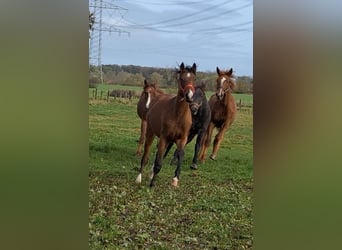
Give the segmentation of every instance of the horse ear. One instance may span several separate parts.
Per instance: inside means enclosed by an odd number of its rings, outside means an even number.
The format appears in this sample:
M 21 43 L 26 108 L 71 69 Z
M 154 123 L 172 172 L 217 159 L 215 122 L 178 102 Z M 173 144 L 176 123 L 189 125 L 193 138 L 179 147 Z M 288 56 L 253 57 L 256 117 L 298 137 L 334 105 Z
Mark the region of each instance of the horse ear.
M 196 73 L 197 66 L 196 63 L 193 63 L 192 67 L 192 71 L 195 75 Z
M 221 73 L 220 69 L 217 67 L 216 68 L 217 74 L 220 75 Z
M 233 71 L 232 67 L 228 72 L 229 76 L 231 76 L 233 72 Z
M 147 86 L 148 84 L 147 80 L 145 78 L 144 80 L 144 86 Z
M 184 63 L 182 62 L 180 66 L 180 68 L 183 72 L 184 68 Z

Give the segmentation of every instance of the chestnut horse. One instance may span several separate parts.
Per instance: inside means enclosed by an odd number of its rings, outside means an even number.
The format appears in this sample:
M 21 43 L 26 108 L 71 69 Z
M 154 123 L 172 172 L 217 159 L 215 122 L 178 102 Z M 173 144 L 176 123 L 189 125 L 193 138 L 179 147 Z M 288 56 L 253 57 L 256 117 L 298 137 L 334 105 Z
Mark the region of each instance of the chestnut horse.
M 151 175 L 150 188 L 155 185 L 157 175 L 161 169 L 163 157 L 167 145 L 171 143 L 176 143 L 178 152 L 177 157 L 178 159 L 174 177 L 171 183 L 174 186 L 178 186 L 181 166 L 184 156 L 184 149 L 192 122 L 191 113 L 189 104 L 192 100 L 195 89 L 196 63 L 194 63 L 191 68 L 190 66 L 185 67 L 183 62 L 177 73 L 178 91 L 177 96 L 173 97 L 172 96 L 162 95 L 149 110 L 146 117 L 147 122 L 146 137 L 143 156 L 142 155 L 140 170 L 135 182 L 140 184 L 141 182 L 143 170 L 147 163 L 151 145 L 155 136 L 159 137 L 159 141 L 157 147 L 157 151 Z
M 148 110 L 155 102 L 159 95 L 164 94 L 164 93 L 161 89 L 157 88 L 155 84 L 150 83 L 146 80 L 144 80 L 144 86 L 139 100 L 137 104 L 137 113 L 141 120 L 141 125 L 140 136 L 138 141 L 138 145 L 136 153 L 136 155 L 141 155 L 141 150 L 143 143 L 144 145 L 146 130 L 147 124 L 146 119 L 146 115 Z
M 203 140 L 203 144 L 199 156 L 199 161 L 204 162 L 207 150 L 210 145 L 211 141 L 212 134 L 215 127 L 219 130 L 215 138 L 213 144 L 213 150 L 210 156 L 210 159 L 215 160 L 216 156 L 225 133 L 231 125 L 235 119 L 236 113 L 237 111 L 235 99 L 231 93 L 232 89 L 235 85 L 235 81 L 232 75 L 233 69 L 226 71 L 221 71 L 217 66 L 216 70 L 218 75 L 217 82 L 216 94 L 212 95 L 209 100 L 209 104 L 211 111 L 211 120 L 206 133 L 205 140 Z
M 204 137 L 211 119 L 211 112 L 204 90 L 206 85 L 202 84 L 201 86 L 196 86 L 195 92 L 193 97 L 193 101 L 190 103 L 190 107 L 192 115 L 192 125 L 188 137 L 187 144 L 191 142 L 193 138 L 197 135 L 195 146 L 194 154 L 191 166 L 189 167 L 192 169 L 197 169 L 198 156 L 202 143 Z M 177 160 L 177 150 L 176 150 L 172 159 L 171 164 L 174 164 Z M 165 158 L 167 154 L 172 147 L 173 143 L 169 144 L 165 153 L 164 158 Z

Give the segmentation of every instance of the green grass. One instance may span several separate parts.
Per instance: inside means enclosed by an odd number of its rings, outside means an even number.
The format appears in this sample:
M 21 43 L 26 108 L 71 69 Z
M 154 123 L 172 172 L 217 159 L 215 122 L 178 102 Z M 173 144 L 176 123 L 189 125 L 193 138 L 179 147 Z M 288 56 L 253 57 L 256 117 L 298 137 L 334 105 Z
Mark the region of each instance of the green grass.
M 141 158 L 135 155 L 140 126 L 140 121 L 136 113 L 136 102 L 122 102 L 115 100 L 108 103 L 104 101 L 90 101 L 89 111 L 89 244 L 91 249 L 242 249 L 251 248 L 253 239 L 252 232 L 252 195 L 253 183 L 252 114 L 239 113 L 230 130 L 226 133 L 225 138 L 218 153 L 216 161 L 207 160 L 197 171 L 190 170 L 189 166 L 193 155 L 194 141 L 186 147 L 185 157 L 178 188 L 172 188 L 171 181 L 174 171 L 174 167 L 168 164 L 171 158 L 171 152 L 165 160 L 157 180 L 156 187 L 152 189 L 148 187 L 149 183 L 148 173 L 156 151 L 156 141 L 153 146 L 149 164 L 145 169 L 142 183 L 139 187 L 135 182 Z

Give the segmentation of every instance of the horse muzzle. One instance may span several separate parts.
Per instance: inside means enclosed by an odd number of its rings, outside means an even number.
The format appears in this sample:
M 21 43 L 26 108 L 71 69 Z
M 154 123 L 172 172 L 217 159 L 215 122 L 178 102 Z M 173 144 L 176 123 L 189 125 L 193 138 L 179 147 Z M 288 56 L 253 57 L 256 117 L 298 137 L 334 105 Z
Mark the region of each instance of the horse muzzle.
M 190 104 L 190 109 L 193 115 L 197 115 L 199 109 L 199 105 L 197 104 Z
M 187 85 L 184 89 L 184 94 L 187 102 L 191 103 L 193 100 L 195 90 L 193 86 L 189 84 L 190 85 Z
M 193 94 L 191 90 L 189 92 L 185 94 L 185 98 L 188 103 L 191 103 L 193 100 Z

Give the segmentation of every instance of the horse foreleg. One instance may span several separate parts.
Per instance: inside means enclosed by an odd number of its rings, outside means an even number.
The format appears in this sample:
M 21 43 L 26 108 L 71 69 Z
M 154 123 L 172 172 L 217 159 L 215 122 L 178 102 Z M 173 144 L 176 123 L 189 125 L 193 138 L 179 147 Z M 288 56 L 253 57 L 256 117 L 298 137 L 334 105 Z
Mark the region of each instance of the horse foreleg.
M 141 160 L 140 168 L 139 173 L 136 179 L 136 183 L 140 184 L 141 182 L 143 170 L 148 161 L 149 157 L 150 149 L 153 142 L 154 136 L 152 132 L 148 131 L 147 130 L 146 137 L 146 138 L 144 146 L 144 152 L 142 157 Z
M 171 185 L 177 187 L 178 185 L 179 177 L 180 179 L 181 166 L 183 162 L 184 158 L 184 148 L 186 144 L 187 140 L 187 138 L 185 138 L 176 141 L 177 147 L 177 166 L 175 172 L 174 179 L 173 177 Z
M 139 137 L 138 145 L 136 153 L 136 155 L 141 155 L 141 150 L 142 146 L 144 143 L 146 135 L 147 123 L 147 121 L 145 120 L 141 120 L 140 139 Z
M 153 187 L 155 184 L 157 174 L 160 172 L 162 166 L 162 162 L 164 153 L 166 146 L 166 141 L 165 139 L 161 137 L 158 143 L 158 148 L 155 159 L 153 167 L 153 172 L 151 178 L 150 187 Z
M 225 132 L 228 130 L 233 121 L 232 119 L 228 119 L 226 123 L 224 123 L 222 127 L 219 130 L 219 131 L 215 137 L 213 144 L 213 150 L 211 156 L 210 154 L 210 159 L 215 160 L 217 155 L 217 153 L 220 147 L 221 142 L 223 141 Z
M 198 167 L 197 168 L 198 156 L 201 146 L 202 142 L 202 140 L 204 137 L 204 135 L 206 131 L 204 131 L 200 130 L 197 136 L 196 141 L 195 147 L 194 154 L 192 162 L 192 166 L 191 164 L 190 168 L 196 170 Z
M 202 143 L 200 152 L 199 157 L 200 162 L 203 163 L 205 160 L 207 151 L 209 146 L 210 146 L 212 134 L 215 126 L 211 121 L 210 123 L 205 134 L 204 138 L 202 139 Z

